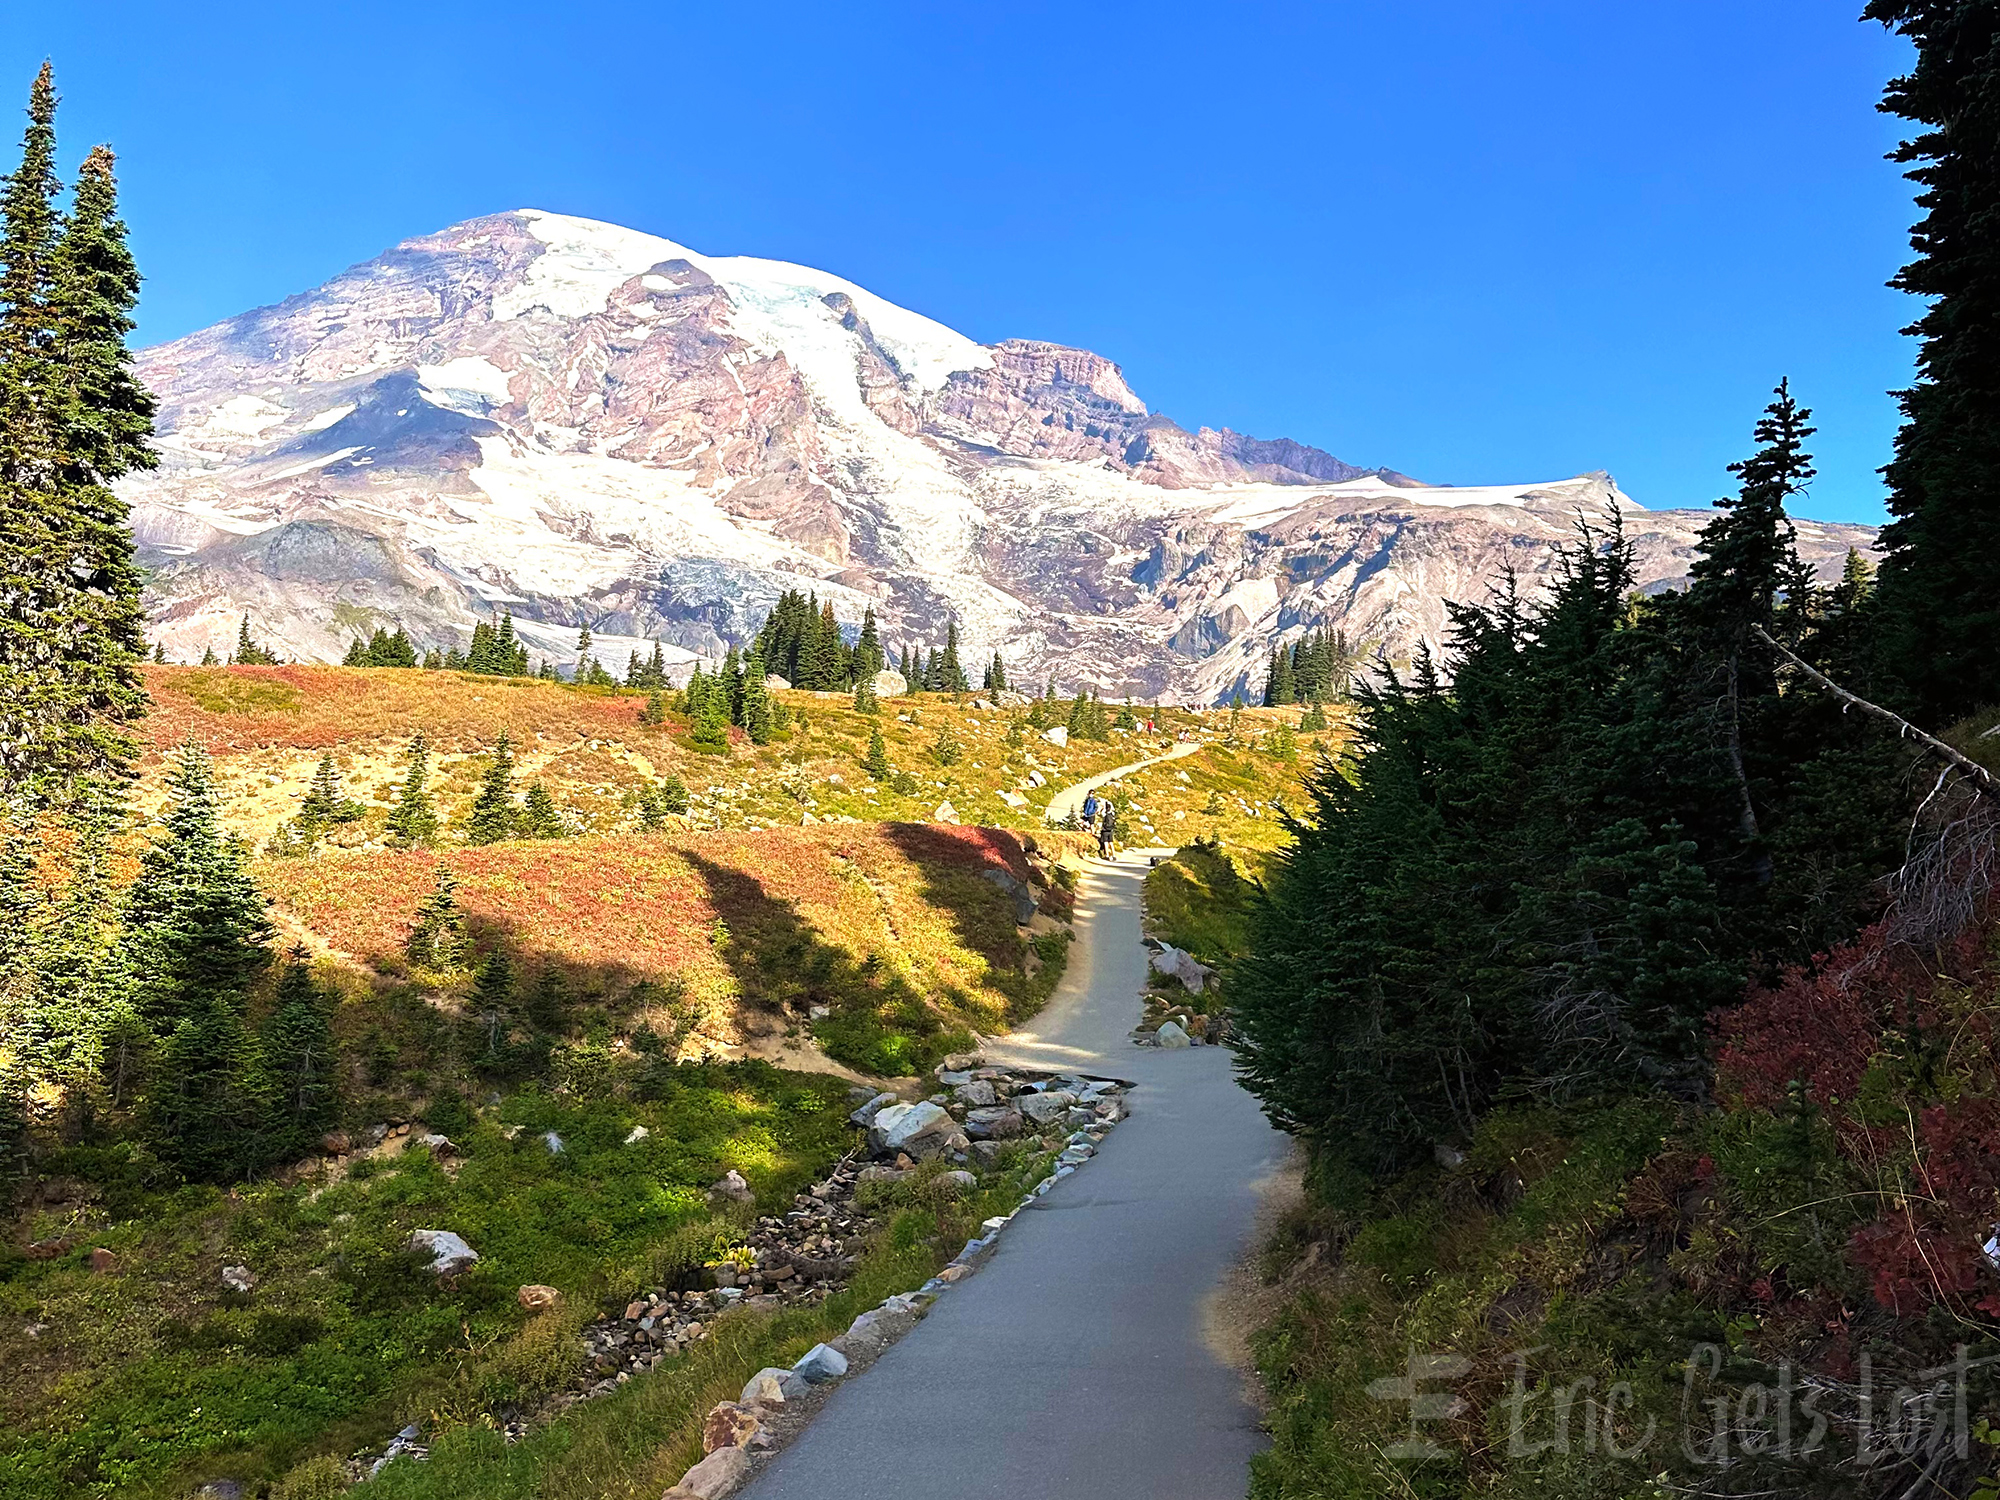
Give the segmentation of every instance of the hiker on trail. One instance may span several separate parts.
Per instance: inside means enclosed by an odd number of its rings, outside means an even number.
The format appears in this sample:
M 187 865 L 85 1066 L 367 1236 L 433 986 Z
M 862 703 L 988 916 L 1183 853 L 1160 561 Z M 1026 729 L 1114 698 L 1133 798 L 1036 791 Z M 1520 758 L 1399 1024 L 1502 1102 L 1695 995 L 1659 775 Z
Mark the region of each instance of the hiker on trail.
M 1099 841 L 1101 857 L 1108 859 L 1112 851 L 1116 811 L 1113 803 L 1105 802 L 1103 809 L 1102 821 L 1099 827 Z
M 1100 805 L 1099 801 L 1093 793 L 1087 793 L 1082 805 L 1081 816 L 1084 828 L 1088 830 L 1095 821 Z

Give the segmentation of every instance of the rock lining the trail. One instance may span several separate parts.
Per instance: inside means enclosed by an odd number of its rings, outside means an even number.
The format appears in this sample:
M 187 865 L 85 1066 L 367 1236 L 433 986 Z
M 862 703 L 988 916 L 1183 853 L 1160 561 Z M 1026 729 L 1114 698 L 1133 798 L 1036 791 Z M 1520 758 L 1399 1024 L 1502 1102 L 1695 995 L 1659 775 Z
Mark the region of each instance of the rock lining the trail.
M 992 1169 L 1005 1144 L 1033 1144 L 1052 1154 L 1051 1169 L 1008 1214 L 993 1217 L 933 1279 L 858 1315 L 843 1334 L 815 1347 L 790 1370 L 764 1370 L 751 1377 L 737 1402 L 720 1404 L 704 1419 L 705 1456 L 663 1498 L 720 1500 L 807 1423 L 834 1387 L 864 1369 L 916 1324 L 936 1297 L 977 1270 L 1014 1216 L 1091 1157 L 1113 1127 L 1128 1116 L 1127 1083 L 1091 1075 L 983 1065 L 977 1055 L 949 1057 L 935 1072 L 938 1091 L 917 1102 L 871 1091 L 849 1118 L 864 1129 L 863 1140 L 783 1213 L 760 1216 L 746 1233 L 739 1253 L 703 1271 L 703 1287 L 659 1286 L 637 1292 L 620 1310 L 584 1326 L 579 1383 L 529 1416 L 506 1415 L 500 1429 L 508 1443 L 581 1401 L 607 1395 L 711 1334 L 715 1320 L 741 1307 L 764 1313 L 820 1303 L 846 1285 L 868 1240 L 884 1226 L 855 1202 L 862 1184 L 899 1182 L 918 1170 L 919 1155 L 958 1164 L 942 1176 L 968 1192 L 978 1188 L 974 1170 Z M 429 1455 L 421 1426 L 403 1428 L 385 1449 L 359 1452 L 346 1464 L 351 1480 L 369 1478 L 399 1456 L 421 1461 Z M 552 1307 L 562 1296 L 554 1287 L 522 1286 L 518 1300 Z M 711 1202 L 734 1200 L 741 1177 L 732 1170 L 711 1191 Z M 875 1126 L 892 1109 L 921 1127 L 900 1132 Z

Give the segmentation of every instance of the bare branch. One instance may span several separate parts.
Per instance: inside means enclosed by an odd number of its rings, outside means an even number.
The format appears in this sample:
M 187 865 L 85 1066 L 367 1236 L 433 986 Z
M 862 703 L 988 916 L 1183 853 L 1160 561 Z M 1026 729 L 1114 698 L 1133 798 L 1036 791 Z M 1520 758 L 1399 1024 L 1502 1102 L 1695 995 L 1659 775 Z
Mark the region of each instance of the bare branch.
M 1752 625 L 1752 632 L 1788 662 L 1818 684 L 1845 702 L 1896 726 L 1902 736 L 1914 739 L 1940 755 L 1965 772 L 1980 793 L 2000 801 L 2000 779 L 1985 767 L 1938 738 L 1925 732 L 1890 710 L 1861 698 L 1838 684 L 1771 637 L 1761 626 Z

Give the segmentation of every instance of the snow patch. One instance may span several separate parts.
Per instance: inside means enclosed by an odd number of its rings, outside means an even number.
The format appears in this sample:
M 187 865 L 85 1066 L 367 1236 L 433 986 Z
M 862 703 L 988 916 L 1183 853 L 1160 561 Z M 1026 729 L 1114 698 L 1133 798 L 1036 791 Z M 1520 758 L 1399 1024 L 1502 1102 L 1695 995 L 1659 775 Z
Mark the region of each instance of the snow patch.
M 436 406 L 470 416 L 485 416 L 494 408 L 508 405 L 512 399 L 508 386 L 509 376 L 482 356 L 471 356 L 453 359 L 437 365 L 420 366 L 417 372 L 425 399 Z
M 284 408 L 254 395 L 243 394 L 229 398 L 210 411 L 205 418 L 187 431 L 212 439 L 257 441 L 268 430 L 282 422 L 288 414 Z
M 299 428 L 301 435 L 319 432 L 331 427 L 356 410 L 356 404 L 351 402 L 337 405 L 318 413 L 310 418 Z

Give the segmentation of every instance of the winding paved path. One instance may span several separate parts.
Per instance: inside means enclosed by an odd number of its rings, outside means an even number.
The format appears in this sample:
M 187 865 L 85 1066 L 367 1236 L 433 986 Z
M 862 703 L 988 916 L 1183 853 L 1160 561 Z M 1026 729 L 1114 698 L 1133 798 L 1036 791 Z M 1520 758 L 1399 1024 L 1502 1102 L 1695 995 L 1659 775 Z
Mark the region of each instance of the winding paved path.
M 1093 864 L 1081 885 L 1070 969 L 1034 1027 L 988 1045 L 990 1058 L 1131 1079 L 1132 1118 L 1111 1133 L 1094 1159 L 1019 1214 L 979 1273 L 946 1292 L 918 1328 L 831 1397 L 818 1419 L 743 1492 L 743 1500 L 1071 1500 L 1235 1500 L 1246 1491 L 1246 1463 L 1264 1442 L 1239 1378 L 1202 1342 L 1202 1303 L 1247 1244 L 1261 1179 L 1284 1159 L 1284 1141 L 1234 1081 L 1226 1049 L 1150 1050 L 1130 1044 L 1147 969 L 1139 921 L 1145 858 L 1137 850 L 1119 862 Z
M 1052 797 L 1044 815 L 1046 823 L 1056 824 L 1081 811 L 1083 801 L 1089 793 L 1107 784 L 1152 766 L 1184 757 L 1205 748 L 1208 742 L 1203 739 L 1178 743 L 1163 754 L 1113 769 L 1065 786 Z

